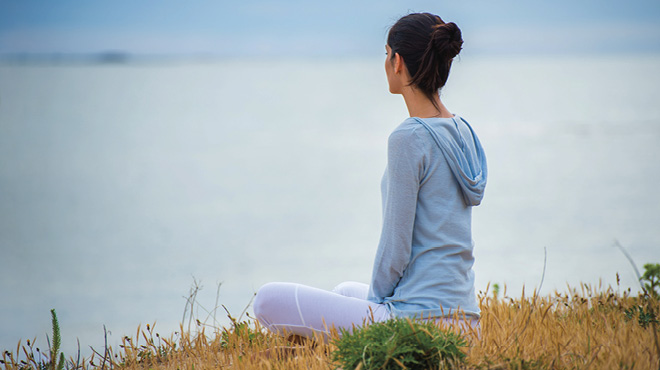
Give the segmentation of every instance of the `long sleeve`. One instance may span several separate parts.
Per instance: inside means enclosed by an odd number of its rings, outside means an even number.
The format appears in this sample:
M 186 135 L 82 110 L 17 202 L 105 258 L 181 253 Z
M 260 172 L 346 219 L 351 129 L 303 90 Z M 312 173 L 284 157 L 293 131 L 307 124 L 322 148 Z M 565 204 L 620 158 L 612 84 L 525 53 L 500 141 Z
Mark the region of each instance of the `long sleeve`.
M 422 143 L 414 129 L 398 129 L 391 134 L 388 141 L 388 161 L 382 185 L 383 209 L 383 225 L 373 270 L 368 300 L 378 303 L 383 303 L 384 298 L 391 297 L 410 260 L 412 247 L 412 238 L 416 212 L 418 192 L 424 169 L 424 155 L 422 149 Z

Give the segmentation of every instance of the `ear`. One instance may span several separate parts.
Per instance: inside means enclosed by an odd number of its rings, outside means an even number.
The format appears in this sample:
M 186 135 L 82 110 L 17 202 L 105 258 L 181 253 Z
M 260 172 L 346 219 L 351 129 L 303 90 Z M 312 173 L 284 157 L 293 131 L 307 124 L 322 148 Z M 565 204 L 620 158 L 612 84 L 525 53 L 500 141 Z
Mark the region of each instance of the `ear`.
M 394 72 L 397 73 L 397 74 L 402 72 L 403 68 L 403 59 L 399 53 L 395 53 L 394 58 Z

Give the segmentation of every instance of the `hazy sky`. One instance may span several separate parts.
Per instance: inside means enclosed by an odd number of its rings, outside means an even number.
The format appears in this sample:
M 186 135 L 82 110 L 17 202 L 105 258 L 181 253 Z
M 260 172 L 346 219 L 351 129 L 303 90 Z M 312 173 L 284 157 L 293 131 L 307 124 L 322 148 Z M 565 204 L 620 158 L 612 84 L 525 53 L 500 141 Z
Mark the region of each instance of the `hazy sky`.
M 438 14 L 447 21 L 454 21 L 464 30 L 465 52 L 486 53 L 594 53 L 660 52 L 660 1 L 656 0 L 520 0 L 454 0 L 450 1 L 340 0 L 327 1 L 299 0 L 272 1 L 150 0 L 121 0 L 105 1 L 83 0 L 0 0 L 0 53 L 47 52 L 78 53 L 117 50 L 147 54 L 184 54 L 193 53 L 234 56 L 339 55 L 376 55 L 382 52 L 387 28 L 399 17 L 411 11 L 428 11 Z

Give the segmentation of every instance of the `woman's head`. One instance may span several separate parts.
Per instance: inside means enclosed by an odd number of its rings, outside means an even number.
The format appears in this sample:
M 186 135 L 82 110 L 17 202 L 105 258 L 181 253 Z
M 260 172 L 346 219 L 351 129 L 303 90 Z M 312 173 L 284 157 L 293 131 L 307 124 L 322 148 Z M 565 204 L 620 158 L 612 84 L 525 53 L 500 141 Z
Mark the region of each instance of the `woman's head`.
M 387 40 L 387 45 L 392 52 L 388 52 L 390 62 L 394 61 L 395 53 L 400 55 L 410 76 L 410 84 L 423 92 L 432 101 L 433 95 L 446 84 L 453 58 L 460 52 L 463 42 L 460 29 L 453 22 L 445 23 L 439 16 L 428 13 L 414 13 L 405 16 L 398 20 L 390 29 Z

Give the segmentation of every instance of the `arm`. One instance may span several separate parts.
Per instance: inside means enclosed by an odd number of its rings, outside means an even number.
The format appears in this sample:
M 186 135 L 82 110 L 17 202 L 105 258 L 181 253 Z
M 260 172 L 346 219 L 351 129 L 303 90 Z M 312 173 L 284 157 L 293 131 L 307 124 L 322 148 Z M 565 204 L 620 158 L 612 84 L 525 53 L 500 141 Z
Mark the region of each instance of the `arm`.
M 383 195 L 383 225 L 379 245 L 374 264 L 368 300 L 378 303 L 382 303 L 384 298 L 392 295 L 409 262 L 412 248 L 412 237 L 416 211 L 418 191 L 423 173 L 423 160 L 422 143 L 414 130 L 395 130 L 390 136 L 388 142 L 388 162 L 384 180 Z

